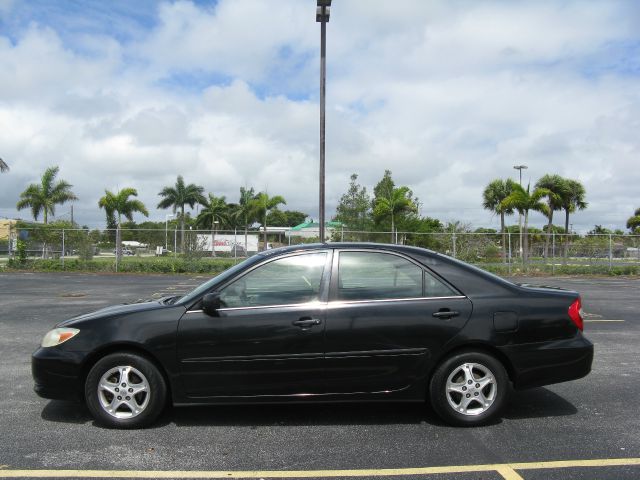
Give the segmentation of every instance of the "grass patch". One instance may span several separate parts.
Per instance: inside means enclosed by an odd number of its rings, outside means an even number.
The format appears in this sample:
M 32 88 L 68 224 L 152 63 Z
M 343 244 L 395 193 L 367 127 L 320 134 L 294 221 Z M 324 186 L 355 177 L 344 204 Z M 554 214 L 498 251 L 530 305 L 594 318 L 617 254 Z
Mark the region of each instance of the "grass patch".
M 201 258 L 197 259 L 191 258 L 171 258 L 139 257 L 134 258 L 123 258 L 118 264 L 118 272 L 123 273 L 204 273 L 217 274 L 229 268 L 235 264 L 234 259 Z M 79 272 L 116 272 L 115 260 L 111 258 L 100 258 L 91 260 L 71 259 L 64 260 L 64 265 L 60 259 L 38 259 L 22 262 L 10 260 L 6 266 L 7 270 L 22 270 L 46 272 L 72 271 Z
M 640 275 L 640 265 L 612 265 L 611 269 L 607 264 L 595 265 L 531 265 L 527 268 L 523 268 L 522 264 L 513 264 L 510 271 L 508 265 L 498 264 L 481 264 L 476 264 L 478 267 L 501 276 L 518 275 L 536 276 L 567 275 L 586 275 L 631 276 Z

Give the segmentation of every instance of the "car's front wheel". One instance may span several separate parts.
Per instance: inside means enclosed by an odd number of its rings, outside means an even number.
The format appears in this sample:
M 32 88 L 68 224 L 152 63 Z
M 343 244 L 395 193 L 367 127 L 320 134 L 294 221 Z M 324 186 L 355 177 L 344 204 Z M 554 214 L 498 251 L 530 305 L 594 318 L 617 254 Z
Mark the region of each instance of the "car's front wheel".
M 166 384 L 162 375 L 156 366 L 149 360 L 139 355 L 131 353 L 115 353 L 106 356 L 101 359 L 93 366 L 88 375 L 85 384 L 85 396 L 87 405 L 96 420 L 103 425 L 114 428 L 142 428 L 152 423 L 162 411 L 166 403 L 167 391 Z
M 432 406 L 442 419 L 451 425 L 462 426 L 475 426 L 484 424 L 496 418 L 500 412 L 505 402 L 509 384 L 508 376 L 502 363 L 494 357 L 487 353 L 468 351 L 455 354 L 445 359 L 438 367 L 432 377 L 430 384 L 430 397 Z

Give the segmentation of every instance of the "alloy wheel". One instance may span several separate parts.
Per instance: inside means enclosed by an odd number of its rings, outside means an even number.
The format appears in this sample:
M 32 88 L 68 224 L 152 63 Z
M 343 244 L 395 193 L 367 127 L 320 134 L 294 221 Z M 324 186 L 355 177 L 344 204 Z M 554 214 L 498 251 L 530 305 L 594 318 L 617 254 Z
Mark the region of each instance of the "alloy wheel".
M 103 410 L 113 417 L 120 419 L 132 418 L 137 416 L 143 412 L 149 403 L 151 394 L 149 382 L 143 373 L 139 370 L 131 366 L 117 366 L 110 369 L 101 377 L 97 387 L 98 400 Z
M 470 416 L 476 416 L 481 414 L 488 410 L 493 404 L 496 398 L 498 386 L 494 374 L 484 365 L 477 363 L 464 363 L 453 369 L 446 382 L 446 397 L 449 405 L 457 412 L 463 415 Z

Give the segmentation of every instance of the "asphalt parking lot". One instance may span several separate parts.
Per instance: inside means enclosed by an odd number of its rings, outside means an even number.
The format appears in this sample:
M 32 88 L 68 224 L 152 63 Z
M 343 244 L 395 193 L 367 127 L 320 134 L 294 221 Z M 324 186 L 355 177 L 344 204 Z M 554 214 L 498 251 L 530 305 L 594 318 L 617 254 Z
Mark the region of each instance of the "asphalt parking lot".
M 616 278 L 535 278 L 527 281 L 571 288 L 581 292 L 587 317 L 585 333 L 597 346 L 593 372 L 582 380 L 514 393 L 501 421 L 489 426 L 467 430 L 445 426 L 425 405 L 385 404 L 204 407 L 169 409 L 154 428 L 135 431 L 108 430 L 95 425 L 84 406 L 71 403 L 43 400 L 33 393 L 29 358 L 46 331 L 60 320 L 108 305 L 185 291 L 204 281 L 206 277 L 0 273 L 0 477 L 153 478 L 243 478 L 360 477 L 451 479 L 640 479 L 640 416 L 638 410 L 640 391 L 640 279 Z

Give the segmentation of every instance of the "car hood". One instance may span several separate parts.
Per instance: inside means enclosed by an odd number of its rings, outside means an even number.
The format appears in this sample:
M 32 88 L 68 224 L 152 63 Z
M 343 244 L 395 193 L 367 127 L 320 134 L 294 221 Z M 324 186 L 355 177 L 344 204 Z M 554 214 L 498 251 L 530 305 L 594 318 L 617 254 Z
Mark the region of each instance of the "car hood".
M 59 323 L 56 327 L 72 326 L 85 321 L 92 320 L 97 320 L 105 318 L 121 316 L 139 312 L 170 308 L 175 308 L 175 305 L 163 303 L 162 299 L 158 300 L 151 300 L 143 302 L 128 304 L 123 304 L 106 307 L 101 309 L 77 316 Z

